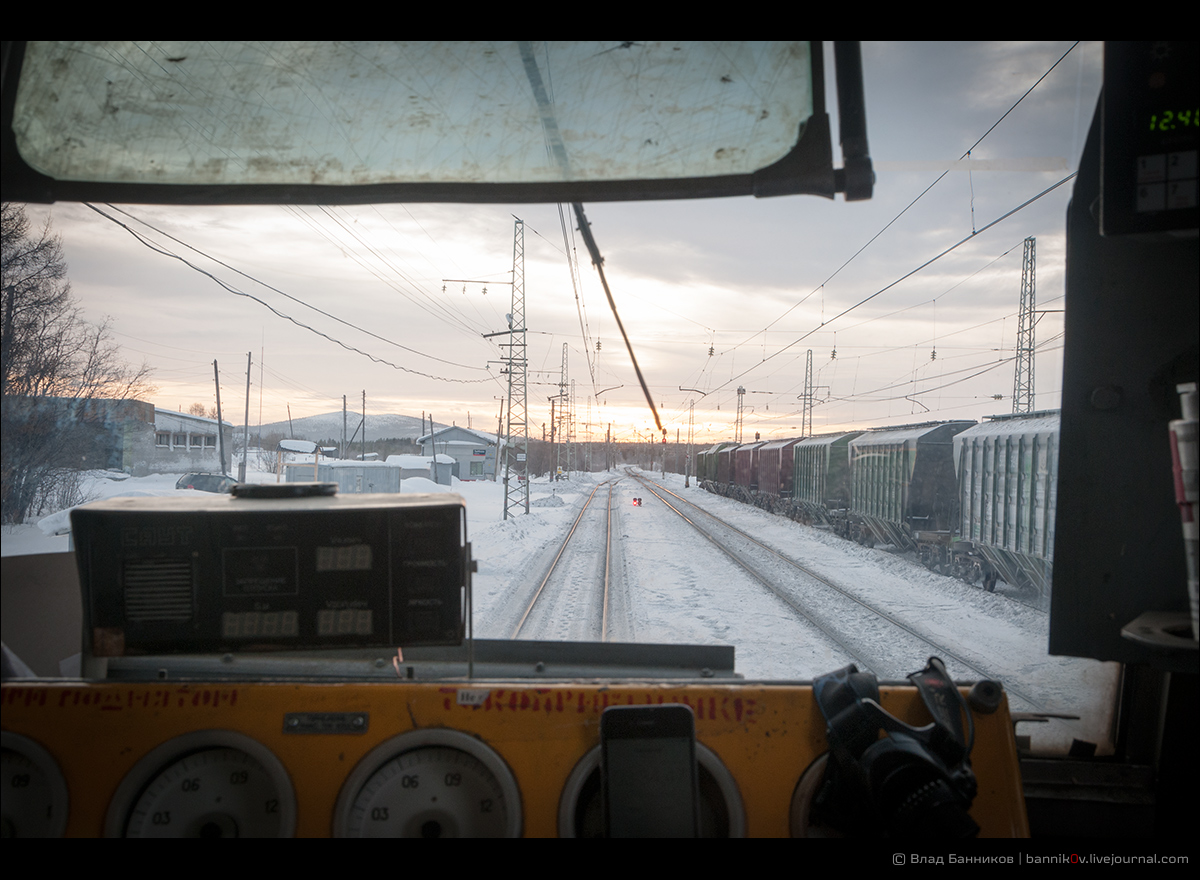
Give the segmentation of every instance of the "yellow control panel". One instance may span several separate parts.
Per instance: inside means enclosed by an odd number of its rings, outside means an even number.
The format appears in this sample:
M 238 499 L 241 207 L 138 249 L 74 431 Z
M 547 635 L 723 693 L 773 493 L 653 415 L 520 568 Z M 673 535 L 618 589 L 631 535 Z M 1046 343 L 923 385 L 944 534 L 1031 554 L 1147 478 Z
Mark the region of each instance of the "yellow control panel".
M 443 682 L 349 683 L 8 683 L 3 686 L 4 771 L 24 781 L 5 795 L 5 834 L 62 833 L 68 836 L 464 836 L 482 834 L 539 837 L 596 835 L 600 830 L 598 751 L 601 713 L 609 706 L 684 703 L 694 710 L 701 774 L 703 831 L 714 836 L 780 837 L 803 832 L 801 779 L 826 748 L 824 723 L 808 685 Z M 1028 836 L 1010 715 L 1004 702 L 996 713 L 975 715 L 976 739 L 972 760 L 980 787 L 971 813 L 985 837 Z M 916 726 L 931 720 L 914 687 L 881 687 L 882 706 L 898 718 Z

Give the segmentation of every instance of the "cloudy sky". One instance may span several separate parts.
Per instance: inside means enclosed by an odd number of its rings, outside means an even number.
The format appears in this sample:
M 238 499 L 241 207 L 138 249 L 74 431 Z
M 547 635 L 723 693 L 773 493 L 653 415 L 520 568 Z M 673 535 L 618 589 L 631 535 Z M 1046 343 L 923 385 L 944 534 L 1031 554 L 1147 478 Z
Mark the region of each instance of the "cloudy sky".
M 1037 408 L 1059 406 L 1064 226 L 1070 181 L 977 235 L 971 235 L 1066 178 L 1077 166 L 1100 86 L 1101 43 L 864 43 L 863 52 L 868 131 L 877 177 L 874 199 L 858 204 L 803 197 L 586 205 L 612 290 L 669 434 L 687 430 L 688 402 L 694 400 L 697 441 L 732 438 L 737 386 L 746 388 L 744 436 L 783 437 L 798 434 L 807 350 L 812 349 L 815 432 L 1010 412 L 1023 239 L 1036 236 L 1038 308 Z M 48 214 L 64 241 L 73 290 L 89 318 L 108 316 L 128 357 L 154 366 L 158 406 L 213 403 L 212 360 L 219 360 L 225 417 L 241 422 L 247 352 L 253 352 L 251 422 L 329 412 L 347 396 L 352 410 L 373 413 L 434 414 L 437 420 L 494 429 L 504 386 L 497 343 L 482 336 L 506 327 L 515 215 L 524 221 L 532 435 L 539 436 L 557 386 L 564 342 L 576 394 L 577 437 L 612 426 L 623 439 L 654 426 L 596 276 L 566 210 L 566 242 L 558 206 L 395 205 L 339 207 L 171 208 L 129 205 L 103 211 L 193 266 L 150 249 L 122 227 L 83 205 L 30 206 L 35 219 Z M 1059 59 L 1063 60 L 1005 118 L 1005 114 Z M 969 237 L 952 252 L 907 278 L 919 266 Z M 320 332 L 321 336 L 271 312 L 263 303 Z M 578 258 L 578 283 L 574 285 L 568 255 Z M 957 162 L 986 133 L 967 162 Z

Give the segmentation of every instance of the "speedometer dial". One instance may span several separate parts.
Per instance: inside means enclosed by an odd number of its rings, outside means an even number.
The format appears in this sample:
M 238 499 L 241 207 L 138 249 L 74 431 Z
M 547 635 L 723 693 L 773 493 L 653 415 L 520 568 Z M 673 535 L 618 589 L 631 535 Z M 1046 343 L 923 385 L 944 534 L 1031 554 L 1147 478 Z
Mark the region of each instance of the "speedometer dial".
M 2 824 L 0 830 L 4 838 L 31 837 L 61 837 L 65 829 L 68 811 L 68 791 L 66 783 L 56 761 L 43 747 L 25 737 L 4 730 L 0 763 L 0 784 L 2 788 Z
M 277 758 L 262 745 L 242 735 L 227 731 L 203 731 L 177 738 L 157 748 L 140 761 L 121 784 L 110 808 L 107 830 L 111 836 L 146 837 L 288 837 L 295 831 L 295 800 L 289 777 Z
M 367 755 L 347 780 L 340 797 L 335 818 L 335 835 L 350 837 L 517 837 L 521 829 L 520 797 L 515 779 L 502 758 L 480 741 L 458 731 L 432 730 L 408 733 L 389 740 Z

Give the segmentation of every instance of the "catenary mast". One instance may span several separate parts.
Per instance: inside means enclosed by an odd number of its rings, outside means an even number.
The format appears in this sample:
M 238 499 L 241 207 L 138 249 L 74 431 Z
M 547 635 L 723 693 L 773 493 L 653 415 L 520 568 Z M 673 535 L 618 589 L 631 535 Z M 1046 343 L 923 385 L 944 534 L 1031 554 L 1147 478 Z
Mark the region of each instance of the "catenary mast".
M 505 492 L 504 520 L 520 512 L 529 514 L 527 372 L 524 279 L 524 229 L 522 220 L 516 219 L 514 229 L 511 312 L 509 316 L 508 399 L 507 441 L 509 448 L 505 458 L 504 482 Z

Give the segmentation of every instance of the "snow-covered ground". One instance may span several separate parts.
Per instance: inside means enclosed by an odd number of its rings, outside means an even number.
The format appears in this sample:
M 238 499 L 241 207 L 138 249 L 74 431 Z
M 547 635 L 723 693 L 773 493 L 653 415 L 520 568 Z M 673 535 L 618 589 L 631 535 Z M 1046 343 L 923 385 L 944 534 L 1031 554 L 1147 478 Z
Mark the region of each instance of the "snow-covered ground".
M 655 477 L 699 505 L 941 643 L 1047 709 L 1085 717 L 1080 721 L 1023 725 L 1018 732 L 1032 734 L 1036 749 L 1063 748 L 1074 738 L 1106 745 L 1117 681 L 1117 665 L 1047 655 L 1048 615 L 1043 611 L 930 572 L 909 560 L 880 549 L 868 549 L 697 488 L 684 489 L 682 476 Z M 847 662 L 789 610 L 627 476 L 616 484 L 616 582 L 624 591 L 610 637 L 628 641 L 735 645 L 737 671 L 748 679 L 806 680 Z M 404 480 L 403 492 L 456 492 L 466 499 L 469 537 L 479 570 L 474 580 L 476 634 L 488 637 L 507 637 L 516 588 L 544 575 L 547 549 L 560 540 L 595 484 L 624 474 L 578 474 L 570 481 L 532 483 L 530 513 L 503 520 L 503 486 L 488 482 L 456 482 L 448 488 L 420 478 Z M 3 528 L 3 554 L 65 552 L 69 547 L 67 510 L 30 525 Z M 135 478 L 97 472 L 87 483 L 86 496 L 95 499 L 124 495 L 175 495 L 192 491 L 174 489 L 178 474 Z M 926 655 L 896 658 L 896 668 L 913 672 L 925 665 Z M 273 474 L 250 473 L 250 481 L 274 482 Z M 600 541 L 598 529 L 583 536 L 586 541 Z M 1014 696 L 1014 710 L 1031 709 Z M 630 504 L 635 495 L 646 500 L 640 508 Z M 896 650 L 918 651 L 897 641 Z M 949 661 L 951 674 L 965 675 Z

